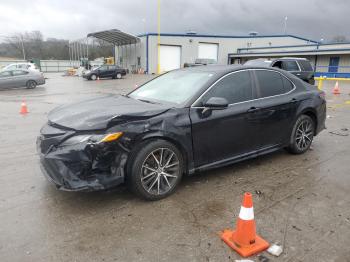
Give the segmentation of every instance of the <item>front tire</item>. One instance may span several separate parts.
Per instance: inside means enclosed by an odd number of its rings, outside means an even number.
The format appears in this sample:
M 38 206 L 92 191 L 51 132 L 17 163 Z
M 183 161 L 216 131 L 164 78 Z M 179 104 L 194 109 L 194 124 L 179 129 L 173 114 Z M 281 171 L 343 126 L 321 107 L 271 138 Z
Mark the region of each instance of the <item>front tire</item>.
M 184 164 L 182 154 L 175 145 L 163 140 L 153 140 L 140 146 L 138 152 L 136 152 L 134 157 L 131 157 L 129 171 L 127 175 L 127 180 L 129 188 L 137 195 L 147 200 L 158 200 L 166 197 L 173 193 L 180 182 L 182 177 Z
M 290 140 L 290 144 L 287 149 L 290 153 L 297 154 L 301 154 L 306 152 L 310 147 L 312 143 L 315 129 L 315 124 L 313 119 L 309 116 L 305 115 L 301 115 L 297 120 L 293 128 L 293 129 Z
M 117 79 L 121 79 L 122 77 L 121 73 L 117 73 L 116 77 Z
M 90 77 L 91 80 L 95 81 L 97 78 L 98 77 L 94 74 L 93 73 Z

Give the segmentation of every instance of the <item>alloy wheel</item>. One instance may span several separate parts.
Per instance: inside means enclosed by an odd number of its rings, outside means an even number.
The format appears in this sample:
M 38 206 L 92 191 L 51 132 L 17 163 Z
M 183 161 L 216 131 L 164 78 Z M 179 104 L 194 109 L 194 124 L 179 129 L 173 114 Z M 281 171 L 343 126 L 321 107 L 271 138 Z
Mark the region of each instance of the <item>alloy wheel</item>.
M 313 126 L 312 122 L 308 119 L 304 119 L 298 126 L 296 132 L 296 138 L 295 136 L 296 146 L 297 146 L 299 150 L 303 151 L 309 147 L 312 142 L 313 136 Z
M 175 186 L 178 179 L 180 175 L 180 169 L 178 156 L 169 148 L 159 148 L 154 150 L 147 156 L 142 165 L 141 172 L 141 183 L 144 189 L 149 193 L 155 195 L 161 195 L 165 194 Z

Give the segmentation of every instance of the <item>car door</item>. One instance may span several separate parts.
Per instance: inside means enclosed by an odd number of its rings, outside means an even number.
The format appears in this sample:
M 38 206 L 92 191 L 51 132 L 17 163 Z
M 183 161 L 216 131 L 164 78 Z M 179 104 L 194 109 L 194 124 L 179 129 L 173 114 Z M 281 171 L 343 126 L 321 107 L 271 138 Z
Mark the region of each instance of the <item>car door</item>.
M 260 124 L 259 128 L 260 132 L 261 149 L 265 149 L 270 147 L 274 147 L 285 143 L 289 140 L 290 132 L 293 125 L 297 107 L 299 102 L 296 99 L 294 91 L 295 87 L 293 83 L 281 73 L 273 70 L 257 69 L 253 71 L 257 88 L 257 95 L 259 99 L 257 99 L 256 104 L 255 118 Z
M 10 71 L 2 71 L 4 72 L 0 72 L 0 88 L 7 88 L 12 87 L 12 72 Z
M 116 66 L 114 66 L 110 65 L 109 67 L 108 65 L 109 77 L 113 77 L 116 76 Z
M 252 76 L 249 70 L 243 70 L 230 73 L 220 79 L 199 98 L 190 109 L 190 116 L 192 124 L 192 134 L 195 163 L 196 167 L 208 165 L 214 162 L 218 162 L 248 154 L 257 149 L 259 145 L 258 134 L 258 124 L 255 120 L 250 118 L 251 114 L 251 110 L 255 108 L 255 92 L 253 88 Z M 226 99 L 229 104 L 227 108 L 218 110 L 213 109 L 209 109 L 203 106 L 211 97 L 221 97 Z
M 99 77 L 108 77 L 108 67 L 106 66 L 102 66 L 98 69 L 99 75 Z
M 13 85 L 17 87 L 22 87 L 26 86 L 28 80 L 29 80 L 28 76 L 29 72 L 28 71 L 20 70 L 14 70 L 12 71 L 13 79 Z

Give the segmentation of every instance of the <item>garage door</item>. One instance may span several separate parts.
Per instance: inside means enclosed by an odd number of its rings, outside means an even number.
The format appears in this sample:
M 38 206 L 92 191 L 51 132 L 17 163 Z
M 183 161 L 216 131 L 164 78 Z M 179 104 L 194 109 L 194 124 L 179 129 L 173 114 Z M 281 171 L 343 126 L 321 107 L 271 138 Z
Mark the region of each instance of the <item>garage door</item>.
M 181 47 L 179 46 L 175 46 L 161 45 L 160 48 L 160 71 L 163 72 L 172 70 L 177 69 L 181 67 Z
M 198 52 L 198 58 L 205 59 L 213 59 L 217 61 L 218 57 L 218 44 L 206 43 L 199 43 Z

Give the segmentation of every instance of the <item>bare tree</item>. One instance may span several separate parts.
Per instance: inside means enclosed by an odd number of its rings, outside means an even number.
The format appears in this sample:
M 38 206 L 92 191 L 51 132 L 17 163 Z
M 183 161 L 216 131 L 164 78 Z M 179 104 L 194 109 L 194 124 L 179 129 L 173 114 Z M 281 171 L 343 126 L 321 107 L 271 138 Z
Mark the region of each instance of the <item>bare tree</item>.
M 24 34 L 20 33 L 16 33 L 18 34 L 15 34 L 6 38 L 5 42 L 14 50 L 17 55 L 17 57 L 19 57 L 18 54 L 22 53 L 22 57 L 25 61 L 26 59 L 26 46 L 24 42 L 25 41 L 25 37 Z
M 17 33 L 5 38 L 5 42 L 0 44 L 0 55 L 17 58 L 30 59 L 69 59 L 69 41 L 63 39 L 49 38 L 45 40 L 41 32 L 39 31 L 30 31 L 32 32 Z M 89 53 L 89 59 L 94 59 L 100 57 L 107 57 L 114 56 L 114 45 L 99 39 L 95 39 L 88 45 Z

